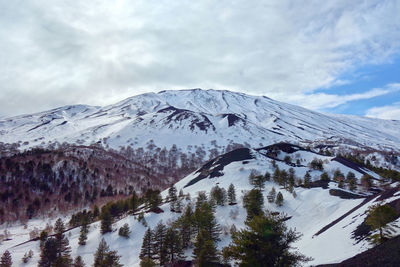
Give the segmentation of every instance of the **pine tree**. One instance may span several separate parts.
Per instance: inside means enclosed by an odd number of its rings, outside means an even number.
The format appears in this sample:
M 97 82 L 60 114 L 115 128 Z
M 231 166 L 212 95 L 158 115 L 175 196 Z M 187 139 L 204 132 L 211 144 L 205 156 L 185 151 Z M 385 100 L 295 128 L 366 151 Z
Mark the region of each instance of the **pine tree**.
M 369 208 L 367 217 L 365 223 L 370 226 L 372 230 L 378 229 L 379 233 L 371 236 L 371 243 L 378 244 L 382 243 L 388 239 L 395 230 L 394 228 L 399 228 L 393 224 L 389 224 L 396 219 L 397 215 L 396 210 L 389 205 L 388 204 L 382 205 L 377 204 Z
M 89 231 L 89 226 L 86 222 L 86 220 L 82 225 L 80 229 L 80 234 L 78 244 L 82 246 L 85 245 L 86 245 L 87 235 Z
M 257 189 L 262 190 L 264 187 L 265 180 L 263 175 L 258 175 L 260 174 L 254 173 L 252 172 L 249 177 L 249 183 L 252 185 Z
M 177 199 L 177 190 L 175 186 L 171 186 L 168 191 L 168 200 L 171 201 L 176 201 Z
M 214 201 L 217 205 L 224 206 L 226 202 L 227 198 L 227 194 L 225 189 L 223 188 L 221 188 L 217 185 L 211 189 L 210 196 L 210 200 Z
M 73 266 L 74 267 L 85 267 L 85 265 L 83 261 L 81 256 L 77 256 L 74 261 Z
M 283 204 L 283 196 L 281 192 L 278 192 L 276 199 L 276 203 L 278 206 L 282 206 Z
M 182 241 L 182 245 L 185 249 L 189 247 L 191 243 L 191 240 L 195 233 L 195 225 L 194 213 L 191 205 L 189 204 L 188 204 L 185 209 L 184 213 L 183 214 L 174 224 L 174 228 L 178 230 Z
M 153 258 L 154 259 L 158 261 L 160 265 L 164 265 L 166 261 L 166 256 L 167 252 L 166 251 L 165 242 L 167 227 L 160 221 L 155 228 L 153 232 L 152 240 L 152 244 Z
M 40 267 L 50 267 L 54 266 L 56 261 L 58 257 L 58 248 L 57 250 L 58 243 L 55 238 L 52 237 L 45 240 L 42 245 L 41 250 L 40 259 L 38 265 Z
M 154 254 L 153 251 L 152 238 L 153 232 L 152 234 L 151 228 L 148 228 L 143 238 L 142 246 L 141 251 L 139 257 L 142 260 L 146 258 L 153 259 Z
M 129 239 L 130 235 L 131 232 L 128 224 L 126 222 L 119 230 L 118 234 L 120 235 L 118 236 L 121 236 L 127 239 Z
M 306 188 L 310 188 L 311 178 L 311 176 L 309 172 L 307 171 L 304 177 L 304 187 Z
M 147 258 L 142 259 L 140 263 L 140 267 L 155 267 L 156 265 L 156 264 L 152 259 L 145 257 Z
M 271 203 L 275 202 L 276 195 L 276 191 L 274 187 L 273 186 L 270 192 L 269 191 L 267 198 L 269 203 Z
M 213 242 L 216 242 L 220 240 L 219 237 L 221 230 L 221 229 L 217 222 L 215 217 L 213 208 L 211 206 L 208 202 L 204 203 L 199 207 L 196 207 L 194 214 L 195 221 L 197 229 L 197 233 L 198 233 L 202 230 L 206 231 L 209 235 Z
M 166 230 L 164 244 L 165 249 L 166 257 L 164 262 L 172 263 L 172 264 L 179 260 L 180 260 L 184 259 L 183 252 L 182 241 L 180 236 L 178 232 L 171 227 Z
M 130 199 L 129 206 L 133 213 L 134 212 L 135 212 L 140 203 L 139 198 L 134 190 L 132 193 L 132 195 Z
M 264 181 L 270 181 L 271 177 L 271 174 L 267 171 L 264 176 Z
M 256 189 L 252 189 L 244 196 L 243 201 L 244 208 L 246 208 L 247 214 L 247 219 L 250 219 L 255 216 L 261 215 L 263 212 L 263 208 L 264 202 L 263 195 L 260 190 Z
M 112 232 L 112 217 L 107 208 L 101 215 L 101 228 L 100 230 L 103 235 L 109 232 Z
M 286 187 L 286 186 L 288 182 L 288 178 L 289 176 L 286 170 L 284 170 L 280 171 L 279 181 L 278 179 L 279 186 L 280 185 Z
M 195 203 L 196 208 L 200 207 L 203 203 L 207 202 L 207 196 L 205 192 L 204 191 L 200 191 L 199 193 L 198 191 L 198 195 L 196 201 L 196 205 Z
M 234 185 L 231 183 L 228 189 L 228 201 L 229 205 L 235 205 L 236 203 L 236 194 Z
M 361 181 L 362 186 L 367 190 L 368 190 L 372 187 L 373 183 L 372 176 L 368 175 L 369 174 L 364 174 L 361 178 L 360 183 Z
M 215 265 L 219 263 L 218 254 L 218 252 L 215 243 L 212 239 L 208 232 L 204 230 L 201 230 L 198 234 L 194 245 L 193 256 L 194 259 L 196 263 L 196 266 L 210 266 Z
M 322 181 L 330 181 L 330 179 L 329 174 L 325 171 L 321 174 L 320 179 Z
M 3 254 L 0 260 L 0 267 L 11 267 L 12 265 L 12 258 L 10 253 L 7 249 Z
M 288 191 L 291 192 L 293 191 L 293 187 L 295 186 L 295 182 L 296 178 L 295 171 L 293 168 L 290 168 L 289 171 L 288 183 L 290 188 L 292 188 L 292 189 Z
M 95 254 L 94 255 L 94 262 L 93 267 L 122 267 L 123 265 L 119 263 L 120 257 L 119 255 L 117 255 L 116 251 L 110 251 L 109 247 L 105 241 L 103 237 L 97 249 Z
M 280 178 L 280 171 L 278 167 L 276 167 L 272 177 L 274 182 L 277 183 L 279 182 Z
M 56 221 L 54 229 L 55 235 L 55 239 L 57 243 L 57 258 L 55 262 L 56 266 L 70 266 L 72 262 L 72 259 L 70 255 L 71 251 L 67 237 L 64 235 L 65 229 L 65 228 L 64 224 L 60 218 Z
M 182 202 L 180 198 L 176 200 L 175 203 L 175 212 L 177 213 L 181 213 L 182 211 Z
M 102 238 L 94 255 L 94 262 L 93 266 L 101 266 L 101 265 L 105 258 L 108 251 L 109 251 L 109 247 L 105 241 L 104 238 Z
M 239 266 L 296 266 L 311 260 L 311 259 L 304 256 L 293 250 L 291 245 L 300 238 L 300 234 L 292 230 L 288 230 L 285 224 L 283 216 L 275 216 L 268 213 L 254 217 L 250 220 L 246 221 L 246 228 L 237 232 L 232 235 L 232 243 L 227 247 L 223 249 L 224 258 L 233 259 L 239 262 Z
M 95 205 L 93 209 L 93 215 L 94 219 L 98 217 L 100 213 L 100 211 L 97 205 Z

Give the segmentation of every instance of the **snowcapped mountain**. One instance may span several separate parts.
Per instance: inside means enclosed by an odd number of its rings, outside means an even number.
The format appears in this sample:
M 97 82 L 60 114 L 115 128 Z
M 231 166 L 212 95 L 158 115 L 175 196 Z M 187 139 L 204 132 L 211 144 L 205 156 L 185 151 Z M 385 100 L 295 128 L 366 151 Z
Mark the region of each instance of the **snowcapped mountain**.
M 251 147 L 259 147 L 279 142 L 299 143 L 305 146 L 322 144 L 327 145 L 343 145 L 360 149 L 375 149 L 381 151 L 400 151 L 400 121 L 392 121 L 353 116 L 324 114 L 276 101 L 264 96 L 255 96 L 227 91 L 192 89 L 194 90 L 166 91 L 138 95 L 115 104 L 103 107 L 97 107 L 82 105 L 68 106 L 33 114 L 0 119 L 0 143 L 19 143 L 24 148 L 56 142 L 63 143 L 91 144 L 98 142 L 113 148 L 124 146 L 140 147 L 150 143 L 160 147 L 171 147 L 173 143 L 186 152 L 196 147 L 211 148 L 223 148 L 231 144 L 246 144 Z
M 388 190 L 383 193 L 374 195 L 362 189 L 361 184 L 353 191 L 348 190 L 346 184 L 343 189 L 338 187 L 338 183 L 333 181 L 321 186 L 316 182 L 311 188 L 295 187 L 296 196 L 279 185 L 272 180 L 266 182 L 263 190 L 264 200 L 264 208 L 274 212 L 285 213 L 288 217 L 287 224 L 304 235 L 294 246 L 302 253 L 315 259 L 308 264 L 323 264 L 339 262 L 366 250 L 370 247 L 364 236 L 357 234 L 357 230 L 366 218 L 366 210 L 371 206 L 378 203 L 390 203 L 394 205 L 400 204 L 400 194 L 394 184 L 388 186 Z M 190 193 L 190 198 L 186 196 L 182 198 L 183 204 L 195 203 L 198 192 L 203 191 L 209 196 L 212 188 L 217 185 L 226 189 L 232 183 L 236 187 L 237 205 L 216 206 L 216 218 L 223 230 L 218 243 L 218 250 L 230 244 L 231 238 L 228 229 L 234 224 L 239 230 L 245 226 L 246 211 L 243 207 L 243 194 L 253 188 L 248 178 L 251 173 L 256 174 L 273 173 L 276 168 L 288 171 L 292 167 L 296 177 L 302 178 L 306 172 L 310 173 L 313 181 L 318 180 L 323 171 L 309 168 L 311 161 L 317 159 L 323 161 L 323 169 L 332 177 L 335 171 L 340 170 L 345 176 L 348 172 L 352 171 L 358 181 L 364 173 L 373 176 L 376 181 L 381 180 L 378 174 L 342 158 L 321 155 L 297 146 L 281 144 L 258 149 L 241 148 L 215 158 L 174 185 L 178 190 L 182 189 L 185 195 Z M 93 262 L 93 255 L 101 239 L 104 238 L 111 248 L 117 251 L 124 266 L 139 266 L 139 253 L 146 227 L 133 216 L 129 215 L 113 223 L 113 228 L 117 229 L 127 222 L 132 232 L 129 240 L 119 236 L 117 231 L 103 235 L 100 232 L 100 223 L 96 222 L 90 225 L 87 244 L 83 246 L 78 246 L 79 228 L 69 230 L 66 234 L 70 241 L 73 257 L 80 255 L 89 267 Z M 22 243 L 28 239 L 28 232 L 39 224 L 46 225 L 43 221 L 31 221 L 25 229 L 21 226 L 8 229 L 11 233 L 9 240 L 0 245 L 0 250 L 9 249 L 15 260 L 16 266 L 36 266 L 40 254 L 39 241 L 31 241 Z M 170 224 L 182 214 L 170 211 L 170 203 L 164 203 L 159 207 L 164 211 L 159 213 L 148 212 L 144 215 L 148 225 L 153 229 L 159 221 Z M 284 200 L 282 207 L 267 201 L 267 195 L 273 187 L 283 194 Z M 26 265 L 18 260 L 29 250 L 34 251 L 34 256 Z M 185 252 L 188 261 L 192 256 L 192 250 L 188 248 Z M 168 189 L 162 192 L 164 200 L 168 193 Z

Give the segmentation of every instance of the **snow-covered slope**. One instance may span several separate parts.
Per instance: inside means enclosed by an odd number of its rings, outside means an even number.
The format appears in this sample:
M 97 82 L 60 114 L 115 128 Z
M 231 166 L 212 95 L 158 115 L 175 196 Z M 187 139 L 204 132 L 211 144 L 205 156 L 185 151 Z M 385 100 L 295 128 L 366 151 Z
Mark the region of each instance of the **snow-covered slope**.
M 352 116 L 322 114 L 267 98 L 226 91 L 192 89 L 194 90 L 167 91 L 138 95 L 115 104 L 103 107 L 95 107 L 80 105 L 63 107 L 35 114 L 0 119 L 0 142 L 7 143 L 21 142 L 22 148 L 39 145 L 45 145 L 51 142 L 89 144 L 100 141 L 114 148 L 130 145 L 134 147 L 145 146 L 151 139 L 157 147 L 171 147 L 173 143 L 184 150 L 191 147 L 222 148 L 230 144 L 247 144 L 252 147 L 259 147 L 282 141 L 305 144 L 341 144 L 359 148 L 367 147 L 389 151 L 400 151 L 400 121 L 391 121 Z
M 276 184 L 271 180 L 265 184 L 264 194 L 265 198 L 265 208 L 272 211 L 283 212 L 292 217 L 286 223 L 303 234 L 302 239 L 295 244 L 299 251 L 315 259 L 309 264 L 318 264 L 338 262 L 367 249 L 370 245 L 364 240 L 358 242 L 352 238 L 352 232 L 364 221 L 367 208 L 376 203 L 377 196 L 364 197 L 356 199 L 343 199 L 330 193 L 332 189 L 338 189 L 335 182 L 329 182 L 329 188 L 325 189 L 318 187 L 308 189 L 300 187 L 295 187 L 296 197 Z M 216 185 L 227 189 L 232 182 L 236 189 L 238 204 L 231 206 L 218 206 L 216 210 L 216 217 L 222 228 L 228 229 L 233 224 L 238 228 L 243 228 L 246 215 L 242 199 L 243 193 L 252 188 L 248 180 L 250 173 L 257 173 L 274 172 L 274 163 L 281 170 L 287 170 L 293 168 L 297 177 L 303 177 L 306 171 L 310 171 L 314 180 L 320 176 L 321 171 L 311 170 L 306 166 L 315 158 L 322 160 L 324 169 L 332 176 L 333 172 L 338 169 L 345 174 L 351 170 L 359 180 L 363 173 L 368 173 L 379 179 L 378 175 L 357 165 L 343 164 L 333 157 L 324 156 L 293 146 L 285 145 L 284 150 L 289 152 L 276 152 L 275 160 L 269 157 L 270 148 L 254 150 L 245 148 L 236 150 L 216 158 L 175 184 L 178 190 L 182 189 L 185 194 L 189 193 L 193 204 L 198 191 L 208 192 Z M 128 223 L 132 232 L 130 239 L 124 239 L 115 232 L 101 236 L 98 222 L 91 225 L 87 245 L 78 247 L 79 229 L 75 229 L 67 233 L 72 249 L 72 256 L 81 255 L 88 267 L 93 263 L 93 255 L 102 237 L 104 237 L 111 249 L 116 250 L 121 257 L 121 262 L 127 266 L 139 266 L 139 254 L 143 236 L 146 228 L 131 215 L 113 224 L 114 229 L 121 227 L 124 223 Z M 14 247 L 14 245 L 27 239 L 23 234 L 1 244 L 0 251 L 9 248 L 15 260 L 15 266 L 36 266 L 39 254 L 39 242 L 30 242 Z M 160 206 L 165 211 L 159 214 L 147 213 L 145 217 L 149 226 L 154 228 L 160 220 L 167 224 L 181 215 L 170 211 L 169 203 Z M 282 207 L 266 202 L 266 196 L 273 186 L 284 195 L 284 202 Z M 26 265 L 20 264 L 20 259 L 30 248 L 34 251 L 34 258 Z M 219 250 L 230 243 L 230 237 L 228 233 L 221 235 L 221 240 L 218 244 Z M 286 163 L 280 160 L 289 155 L 293 159 L 298 159 L 300 164 Z M 28 232 L 31 226 L 24 230 L 20 226 L 10 230 L 13 235 L 23 231 Z M 344 217 L 321 233 L 317 234 L 322 228 L 330 224 L 340 217 Z M 388 202 L 400 198 L 399 192 L 383 201 Z M 188 250 L 186 254 L 190 260 L 192 251 Z M 162 193 L 163 197 L 167 196 L 167 190 Z M 185 205 L 191 201 L 183 200 Z M 364 193 L 356 189 L 356 193 Z

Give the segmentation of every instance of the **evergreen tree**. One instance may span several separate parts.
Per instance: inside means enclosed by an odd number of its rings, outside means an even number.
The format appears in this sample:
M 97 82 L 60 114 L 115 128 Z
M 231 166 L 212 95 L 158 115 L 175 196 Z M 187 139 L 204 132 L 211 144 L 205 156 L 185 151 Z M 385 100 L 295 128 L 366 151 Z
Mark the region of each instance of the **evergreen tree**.
M 0 260 L 0 267 L 11 267 L 12 265 L 12 258 L 10 253 L 7 249 L 3 254 Z
M 180 198 L 176 200 L 175 203 L 175 212 L 177 213 L 181 213 L 182 211 L 182 201 Z
M 348 180 L 349 188 L 350 191 L 355 191 L 357 188 L 356 184 L 356 180 L 354 179 L 350 179 L 352 180 Z
M 112 217 L 108 209 L 106 209 L 102 212 L 101 217 L 101 225 L 100 230 L 103 235 L 107 233 L 112 232 Z
M 38 265 L 40 267 L 50 267 L 54 266 L 56 261 L 58 257 L 58 251 L 57 249 L 58 243 L 55 238 L 52 237 L 47 239 L 43 242 L 41 249 L 40 259 Z M 66 266 L 68 265 L 63 265 Z
M 140 267 L 155 267 L 156 265 L 156 263 L 151 259 L 147 257 L 145 258 L 143 258 L 140 263 Z
M 184 259 L 183 252 L 182 241 L 180 236 L 178 232 L 171 227 L 166 230 L 164 243 L 165 251 L 166 255 L 165 262 L 172 263 L 172 264 L 179 260 L 180 260 Z
M 44 245 L 44 244 L 48 237 L 48 232 L 44 230 L 40 233 L 39 239 L 40 241 L 40 247 L 41 249 Z
M 353 172 L 349 171 L 346 176 L 346 180 L 356 179 L 355 174 Z
M 246 208 L 247 214 L 247 220 L 248 220 L 255 216 L 261 215 L 263 212 L 263 205 L 264 203 L 263 196 L 260 190 L 256 189 L 252 189 L 244 196 L 243 201 L 244 208 Z
M 164 265 L 166 261 L 166 254 L 167 254 L 166 250 L 165 241 L 167 229 L 167 227 L 160 221 L 155 228 L 153 232 L 152 241 L 152 245 L 153 259 L 159 262 L 160 265 Z
M 304 187 L 306 188 L 310 188 L 311 178 L 311 176 L 309 172 L 307 171 L 305 175 L 304 176 Z
M 278 192 L 276 199 L 276 203 L 278 206 L 282 206 L 283 204 L 283 196 L 281 192 Z
M 182 241 L 182 245 L 185 249 L 189 247 L 191 243 L 191 240 L 195 233 L 195 224 L 194 213 L 191 205 L 189 203 L 186 207 L 184 212 L 182 216 L 175 222 L 174 227 L 176 229 L 179 231 L 179 236 L 181 237 Z
M 81 256 L 77 256 L 74 261 L 73 266 L 74 267 L 85 267 L 85 265 L 83 261 Z
M 211 189 L 210 195 L 210 199 L 214 201 L 217 205 L 224 206 L 226 202 L 227 198 L 227 194 L 225 189 L 223 188 L 221 188 L 217 185 Z
M 369 190 L 373 185 L 373 180 L 372 176 L 368 175 L 369 174 L 365 174 L 361 177 L 361 181 L 360 181 L 363 187 L 367 190 Z
M 295 171 L 293 168 L 290 168 L 289 171 L 288 184 L 291 189 L 292 187 L 292 190 L 289 190 L 289 192 L 292 192 L 293 190 L 294 185 L 295 187 L 295 182 L 296 178 Z
M 320 179 L 322 181 L 330 181 L 330 179 L 329 174 L 325 171 L 321 174 Z
M 171 186 L 168 191 L 168 200 L 171 201 L 176 201 L 177 199 L 177 190 L 175 186 Z
M 267 171 L 264 176 L 264 181 L 270 181 L 271 177 L 271 174 Z
M 139 258 L 143 260 L 143 259 L 148 258 L 152 260 L 154 256 L 153 250 L 152 239 L 153 234 L 151 230 L 151 228 L 148 228 L 143 238 L 142 246 Z
M 264 181 L 264 176 L 253 172 L 249 175 L 249 183 L 255 187 L 257 189 L 262 190 L 264 187 L 265 179 Z
M 95 205 L 93 209 L 93 215 L 94 219 L 98 217 L 100 213 L 100 211 L 97 205 Z
M 270 192 L 269 191 L 267 198 L 269 203 L 271 203 L 275 202 L 276 195 L 276 191 L 274 187 L 273 186 Z
M 82 246 L 82 245 L 86 245 L 87 235 L 89 231 L 89 226 L 86 222 L 86 220 L 82 225 L 80 229 L 80 234 L 78 244 Z
M 232 235 L 232 243 L 223 250 L 224 258 L 233 259 L 239 261 L 239 266 L 250 266 L 254 267 L 269 266 L 296 266 L 312 259 L 293 251 L 291 244 L 301 238 L 299 234 L 292 230 L 288 230 L 285 224 L 283 216 L 275 216 L 268 213 L 259 216 L 255 216 L 250 220 L 246 221 L 246 228 L 237 232 Z
M 278 183 L 280 178 L 280 171 L 278 167 L 276 167 L 273 174 L 272 178 L 275 183 Z
M 193 256 L 195 263 L 196 261 L 196 266 L 203 267 L 216 265 L 219 263 L 218 252 L 215 243 L 209 235 L 209 233 L 205 230 L 201 230 L 198 234 L 194 245 Z
M 375 205 L 369 208 L 367 217 L 365 223 L 370 226 L 372 230 L 378 229 L 379 233 L 371 236 L 371 243 L 378 244 L 382 243 L 390 238 L 391 234 L 395 232 L 395 228 L 399 227 L 389 223 L 396 219 L 397 215 L 396 210 L 386 203 L 385 205 Z
M 228 201 L 229 205 L 233 205 L 236 204 L 236 194 L 234 185 L 231 183 L 228 189 Z
M 339 170 L 341 169 L 336 169 L 334 173 L 333 178 L 334 181 L 338 182 L 344 179 L 344 174 Z
M 279 181 L 278 179 L 279 186 L 280 185 L 286 187 L 286 186 L 288 182 L 288 178 L 289 176 L 287 172 L 285 171 L 287 170 L 284 170 L 280 171 Z
M 126 223 L 121 227 L 120 228 L 118 233 L 120 237 L 121 236 L 127 239 L 129 239 L 130 235 L 131 232 L 128 224 Z
M 217 223 L 214 213 L 214 211 L 211 206 L 208 202 L 204 203 L 199 207 L 196 207 L 194 214 L 195 221 L 197 229 L 197 233 L 198 233 L 202 230 L 206 231 L 213 242 L 216 242 L 220 240 L 219 237 L 221 230 L 220 226 Z
M 168 201 L 170 201 L 170 210 L 173 212 L 175 212 L 177 199 L 178 199 L 177 194 L 177 190 L 175 186 L 171 186 L 168 191 Z
M 64 224 L 60 218 L 56 221 L 54 229 L 55 235 L 55 239 L 57 243 L 57 258 L 55 262 L 55 265 L 60 266 L 70 266 L 72 262 L 72 259 L 70 255 L 71 251 L 67 237 L 64 235 L 65 229 L 65 228 Z
M 344 183 L 342 179 L 340 179 L 338 183 L 338 187 L 340 188 L 344 188 Z
M 120 257 L 119 255 L 117 255 L 116 251 L 110 251 L 109 247 L 105 241 L 103 237 L 97 249 L 95 254 L 94 255 L 94 262 L 93 267 L 122 267 L 123 265 L 119 263 Z
M 140 203 L 140 200 L 135 191 L 133 191 L 132 194 L 131 199 L 130 197 L 129 208 L 133 211 L 131 212 L 135 212 Z
M 207 196 L 205 192 L 204 191 L 200 191 L 199 193 L 198 191 L 198 195 L 196 201 L 196 208 L 200 207 L 203 203 L 207 202 Z

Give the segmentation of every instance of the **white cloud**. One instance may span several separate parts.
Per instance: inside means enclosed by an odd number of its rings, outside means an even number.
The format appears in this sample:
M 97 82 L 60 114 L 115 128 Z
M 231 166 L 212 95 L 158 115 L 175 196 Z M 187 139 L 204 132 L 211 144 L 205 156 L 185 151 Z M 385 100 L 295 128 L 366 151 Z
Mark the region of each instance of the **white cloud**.
M 381 96 L 400 91 L 400 83 L 387 84 L 384 88 L 376 88 L 362 93 L 341 95 L 333 94 L 319 93 L 303 94 L 287 95 L 281 94 L 277 94 L 273 97 L 277 99 L 299 105 L 310 109 L 317 110 L 322 110 L 336 107 L 347 103 L 353 101 L 375 98 L 376 97 Z
M 188 1 L 184 0 L 168 1 L 150 0 L 120 1 L 104 1 L 31 0 L 27 1 L 0 1 L 0 102 L 0 114 L 12 114 L 35 111 L 70 103 L 106 104 L 139 93 L 164 89 L 195 88 L 209 88 L 237 90 L 270 96 L 282 94 L 301 99 L 305 94 L 316 97 L 315 103 L 322 99 L 330 106 L 342 101 L 342 97 L 322 93 L 313 95 L 313 90 L 347 82 L 339 79 L 341 74 L 363 64 L 378 64 L 389 61 L 400 46 L 400 4 L 397 0 L 345 1 L 310 1 L 305 4 L 301 1 L 280 0 L 268 1 Z M 373 91 L 352 98 L 382 93 Z
M 368 110 L 367 111 L 365 115 L 368 117 L 384 119 L 400 120 L 400 102 L 396 102 L 395 104 L 378 107 L 374 107 Z

